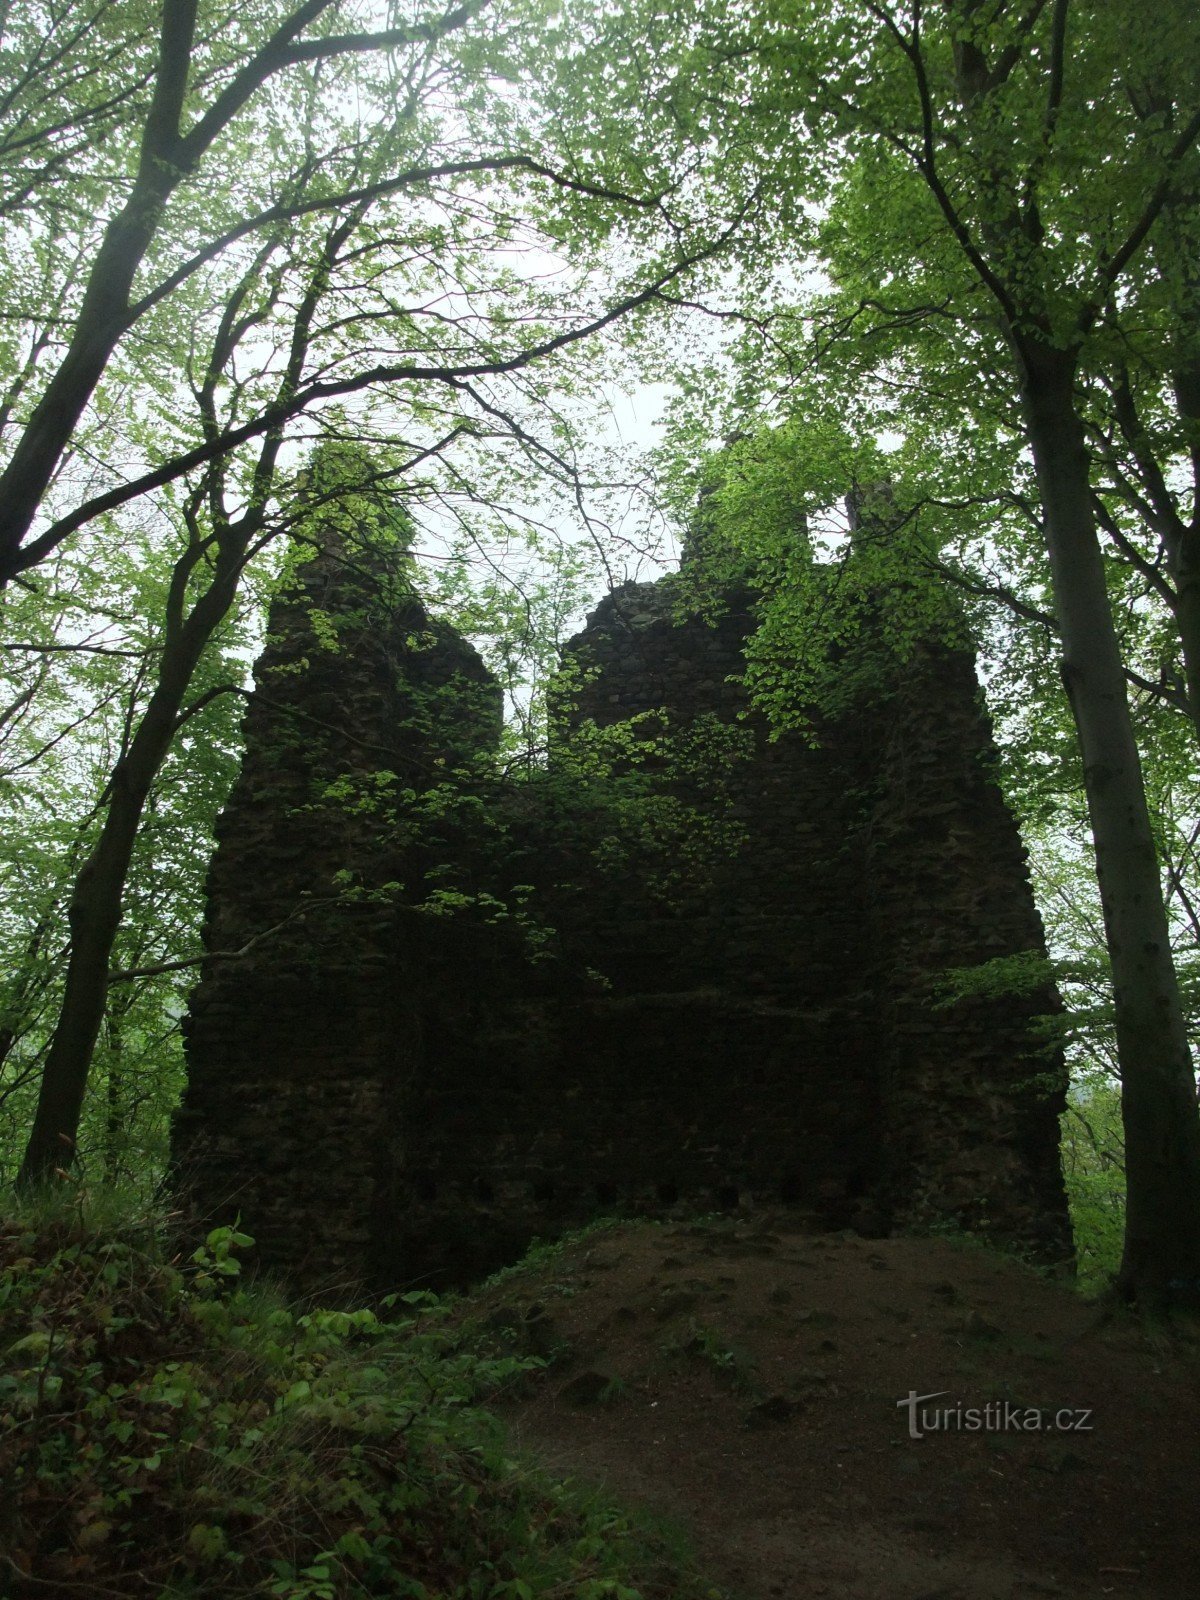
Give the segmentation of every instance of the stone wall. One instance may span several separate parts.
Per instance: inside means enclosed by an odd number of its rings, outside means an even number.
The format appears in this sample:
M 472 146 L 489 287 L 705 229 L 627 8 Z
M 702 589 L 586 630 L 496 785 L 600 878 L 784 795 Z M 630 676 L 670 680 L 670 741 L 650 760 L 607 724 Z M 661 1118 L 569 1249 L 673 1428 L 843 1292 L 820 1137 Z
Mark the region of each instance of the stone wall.
M 220 822 L 209 876 L 205 947 L 211 952 L 186 1018 L 188 1079 L 172 1142 L 180 1175 L 208 1217 L 243 1216 L 266 1262 L 286 1266 L 300 1282 L 357 1286 L 374 1247 L 379 1196 L 387 1190 L 395 1146 L 383 1133 L 397 1120 L 400 1099 L 419 1059 L 419 995 L 404 973 L 423 958 L 424 928 L 397 917 L 390 883 L 420 881 L 423 864 L 399 813 L 403 794 L 429 790 L 449 769 L 496 744 L 502 697 L 473 649 L 427 613 L 410 588 L 402 546 L 384 531 L 368 528 L 350 536 L 330 530 L 274 604 L 245 722 L 246 757 Z
M 713 711 L 750 729 L 752 752 L 733 770 L 732 801 L 747 838 L 692 905 L 654 908 L 630 882 L 599 885 L 572 937 L 612 974 L 614 996 L 595 1006 L 591 1048 L 606 1048 L 610 1030 L 634 1078 L 654 1086 L 671 1066 L 680 1082 L 693 1062 L 690 1103 L 703 1103 L 723 1139 L 704 1170 L 683 1154 L 664 1164 L 687 1172 L 686 1190 L 700 1201 L 708 1190 L 807 1205 L 828 1223 L 879 1226 L 952 1221 L 1026 1244 L 1053 1258 L 1068 1253 L 1057 1137 L 1065 1072 L 1059 1055 L 1045 1049 L 1034 1019 L 1060 1009 L 1052 988 L 945 1004 L 943 973 L 1045 946 L 1020 837 L 992 774 L 995 752 L 969 652 L 930 644 L 864 680 L 871 688 L 807 738 L 793 733 L 772 740 L 739 686 L 744 638 L 754 622 L 752 596 L 731 592 L 728 610 L 714 623 L 678 614 L 680 598 L 671 579 L 654 586 L 630 586 L 603 603 L 572 650 L 600 669 L 578 697 L 576 720 L 608 721 L 663 706 L 677 726 Z M 679 1119 L 664 1105 L 659 1115 L 674 1133 Z M 688 1016 L 688 1029 L 678 1033 L 671 1012 Z M 621 1019 L 603 1023 L 606 1002 Z
M 1066 1077 L 1059 1051 L 1047 1048 L 1037 1021 L 1062 1010 L 1056 991 L 1047 986 L 946 1003 L 942 974 L 1026 951 L 1044 953 L 1044 931 L 1029 889 L 1025 851 L 992 773 L 995 752 L 969 654 L 929 645 L 860 726 L 859 770 L 869 748 L 875 772 L 863 858 L 870 886 L 872 955 L 880 978 L 874 988 L 880 1056 L 882 1118 L 888 1132 L 887 1205 L 897 1223 L 922 1223 L 951 1218 L 971 1229 L 1030 1242 L 1051 1259 L 1066 1254 L 1058 1123 Z
M 1040 1052 L 1031 1019 L 1058 1006 L 1053 991 L 941 1005 L 943 971 L 1043 946 L 1018 833 L 990 774 L 993 745 L 968 652 L 929 645 L 809 738 L 769 735 L 737 682 L 755 597 L 729 585 L 713 618 L 691 610 L 679 579 L 623 587 L 602 602 L 571 646 L 551 769 L 518 785 L 478 776 L 475 823 L 441 829 L 433 853 L 388 805 L 339 812 L 343 799 L 387 773 L 416 793 L 494 737 L 498 703 L 472 650 L 426 617 L 408 589 L 334 553 L 308 565 L 291 597 L 277 603 L 248 718 L 246 763 L 224 818 L 210 882 L 209 949 L 234 950 L 283 922 L 241 961 L 212 961 L 193 997 L 188 1089 L 175 1140 L 182 1170 L 206 1215 L 240 1213 L 266 1259 L 302 1282 L 376 1287 L 466 1281 L 514 1257 L 527 1242 L 607 1211 L 790 1205 L 820 1226 L 886 1228 L 951 1220 L 1060 1260 L 1070 1252 L 1056 1137 L 1064 1080 L 1061 1058 Z M 452 917 L 430 914 L 429 864 L 484 897 Z M 485 912 L 522 900 L 542 935 L 536 963 L 519 918 Z M 328 611 L 349 616 L 339 651 L 313 651 Z M 632 740 L 598 760 L 595 731 L 631 722 Z M 376 890 L 374 897 L 337 900 L 345 881 Z

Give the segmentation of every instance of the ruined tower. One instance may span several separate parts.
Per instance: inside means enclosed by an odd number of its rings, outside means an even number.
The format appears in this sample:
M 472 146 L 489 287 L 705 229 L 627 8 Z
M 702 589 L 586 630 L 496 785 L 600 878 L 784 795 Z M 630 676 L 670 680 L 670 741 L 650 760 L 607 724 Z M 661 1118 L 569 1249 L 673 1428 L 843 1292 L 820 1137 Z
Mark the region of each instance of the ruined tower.
M 354 558 L 335 544 L 306 565 L 276 605 L 248 716 L 244 769 L 224 816 L 210 881 L 209 950 L 250 952 L 210 963 L 192 1000 L 188 1088 L 175 1139 L 180 1170 L 207 1214 L 239 1212 L 266 1260 L 301 1281 L 380 1287 L 463 1281 L 513 1258 L 524 1244 L 605 1211 L 785 1205 L 823 1225 L 866 1230 L 954 1221 L 1060 1261 L 1070 1253 L 1056 1128 L 1066 1075 L 1033 1020 L 1058 1006 L 1052 989 L 946 1003 L 944 971 L 1045 949 L 1018 833 L 991 772 L 995 753 L 968 649 L 930 640 L 821 722 L 818 738 L 770 735 L 739 682 L 757 597 L 732 583 L 701 613 L 677 578 L 624 586 L 602 601 L 571 646 L 550 767 L 522 784 L 501 778 L 484 760 L 498 721 L 498 695 L 470 646 L 435 624 L 370 539 Z M 440 820 L 434 852 L 412 818 L 449 769 L 473 800 L 472 821 Z
M 412 588 L 405 547 L 408 531 L 383 504 L 360 494 L 347 514 L 320 514 L 273 606 L 245 722 L 246 756 L 221 819 L 207 885 L 206 962 L 187 1017 L 188 1081 L 172 1142 L 183 1182 L 212 1216 L 241 1215 L 256 1236 L 262 1259 L 329 1286 L 361 1284 L 392 1150 L 377 1133 L 398 1115 L 393 1096 L 411 1073 L 419 1026 L 406 968 L 421 964 L 427 941 L 395 908 L 392 883 L 420 881 L 423 865 L 406 813 L 447 774 L 495 745 L 500 729 L 501 695 L 473 648 L 429 615 Z

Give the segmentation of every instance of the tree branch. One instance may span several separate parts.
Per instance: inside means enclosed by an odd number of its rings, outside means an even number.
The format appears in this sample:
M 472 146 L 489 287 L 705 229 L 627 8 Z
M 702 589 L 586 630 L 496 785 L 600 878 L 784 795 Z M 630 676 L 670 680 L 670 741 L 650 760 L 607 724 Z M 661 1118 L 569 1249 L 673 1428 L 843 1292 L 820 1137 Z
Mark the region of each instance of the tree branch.
M 1176 168 L 1200 135 L 1200 112 L 1197 112 L 1183 130 L 1167 158 L 1167 171 L 1153 190 L 1141 215 L 1123 242 L 1102 270 L 1100 276 L 1101 290 L 1082 308 L 1079 324 L 1081 332 L 1089 332 L 1100 314 L 1109 292 L 1143 243 L 1170 196 Z
M 433 382 L 455 387 L 472 378 L 510 375 L 543 360 L 554 353 L 597 334 L 623 316 L 654 301 L 665 287 L 691 268 L 718 256 L 743 222 L 745 208 L 712 244 L 672 266 L 637 293 L 627 296 L 578 327 L 565 331 L 506 358 L 456 365 L 391 364 L 374 367 L 344 380 L 316 381 L 297 390 L 291 399 L 265 408 L 258 416 L 180 455 L 140 477 L 90 499 L 21 547 L 12 559 L 11 570 L 15 575 L 37 564 L 71 534 L 93 520 L 221 456 L 291 420 L 318 402 L 335 399 L 378 385 L 402 382 Z
M 206 246 L 129 309 L 130 325 L 233 243 L 262 228 L 312 214 L 380 199 L 415 185 L 475 173 L 520 171 L 546 179 L 561 189 L 642 209 L 652 209 L 662 204 L 662 196 L 637 196 L 562 174 L 528 156 L 485 157 L 410 169 L 393 177 L 330 196 L 287 204 L 281 203 L 239 223 Z
M 231 951 L 205 952 L 189 958 L 182 958 L 140 967 L 109 972 L 107 981 L 109 986 L 131 982 L 141 978 L 163 975 L 197 966 L 209 961 L 229 961 L 243 959 L 264 941 L 278 933 L 295 921 L 302 920 L 307 912 L 319 905 L 335 903 L 341 896 L 307 898 L 279 922 L 253 936 L 239 949 Z
M 950 197 L 938 172 L 936 148 L 936 128 L 932 98 L 916 28 L 911 43 L 904 35 L 884 7 L 870 2 L 867 8 L 887 29 L 910 64 L 917 90 L 921 119 L 922 154 L 916 156 L 898 136 L 889 135 L 890 141 L 913 161 L 922 176 L 960 248 L 980 279 L 993 295 L 1007 319 L 1013 324 L 1017 318 L 1016 305 L 972 238 L 970 232 Z
M 240 695 L 244 698 L 249 699 L 249 691 L 242 686 L 234 684 L 225 684 L 208 689 L 190 705 L 180 711 L 175 721 L 175 731 L 177 732 L 189 721 L 204 710 L 216 700 L 228 694 Z
M 484 9 L 489 0 L 469 0 L 435 21 L 379 33 L 331 37 L 325 40 L 299 41 L 299 37 L 329 6 L 333 0 L 307 0 L 279 28 L 232 80 L 179 144 L 182 163 L 191 167 L 263 84 L 276 73 L 300 62 L 415 43 L 433 43 L 460 28 Z

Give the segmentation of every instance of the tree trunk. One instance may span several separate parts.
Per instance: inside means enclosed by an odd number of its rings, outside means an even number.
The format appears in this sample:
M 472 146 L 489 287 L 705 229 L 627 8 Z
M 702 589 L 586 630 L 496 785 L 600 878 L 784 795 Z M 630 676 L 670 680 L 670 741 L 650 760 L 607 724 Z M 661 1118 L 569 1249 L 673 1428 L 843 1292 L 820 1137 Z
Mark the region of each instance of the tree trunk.
M 87 1079 L 105 1009 L 112 951 L 120 921 L 124 889 L 141 818 L 152 785 L 174 738 L 178 718 L 201 652 L 228 611 L 235 592 L 240 551 L 230 551 L 208 590 L 200 597 L 186 623 L 167 634 L 158 683 L 130 745 L 113 772 L 107 813 L 100 837 L 76 879 L 68 913 L 71 937 L 68 969 L 60 1013 L 44 1066 L 35 1120 L 17 1181 L 19 1188 L 32 1188 L 48 1180 L 56 1168 L 73 1160 Z
M 1193 721 L 1200 737 L 1200 522 L 1194 505 L 1192 522 L 1181 524 L 1168 553 L 1171 576 L 1175 585 L 1177 598 L 1176 613 L 1182 650 L 1187 695 Z M 1187 444 L 1192 463 L 1192 485 L 1194 494 L 1200 490 L 1200 366 L 1193 365 L 1174 373 L 1173 381 L 1177 410 L 1187 432 Z
M 0 478 L 0 589 L 21 569 L 21 546 L 84 411 L 128 323 L 131 286 L 158 227 L 164 205 L 185 174 L 179 151 L 179 120 L 186 93 L 196 16 L 196 0 L 174 0 L 164 8 L 154 93 L 145 124 L 136 179 L 127 202 L 109 224 L 90 273 L 69 347 L 29 420 Z
M 34 411 L 0 480 L 3 510 L 0 514 L 0 587 L 21 570 L 21 546 L 58 467 L 63 454 L 127 324 L 129 287 L 157 224 L 162 202 L 155 196 L 139 196 L 111 226 L 100 251 L 83 302 L 75 338 Z
M 105 1132 L 103 1156 L 103 1175 L 106 1186 L 114 1190 L 120 1178 L 122 1141 L 125 1117 L 125 1105 L 123 1059 L 124 1044 L 123 1031 L 124 1013 L 115 1020 L 110 1013 L 108 1025 L 105 1029 L 108 1061 L 105 1100 Z
M 172 707 L 160 684 L 126 754 L 114 772 L 108 811 L 100 837 L 76 880 L 68 912 L 72 943 L 61 1010 L 44 1066 L 35 1120 L 18 1179 L 18 1187 L 29 1188 L 47 1180 L 56 1168 L 72 1162 L 89 1068 L 105 1010 L 111 953 L 119 923 L 126 879 L 141 816 L 152 781 L 170 744 L 179 703 Z
M 1184 526 L 1170 565 L 1170 571 L 1176 587 L 1176 615 L 1184 670 L 1187 701 L 1198 738 L 1200 738 L 1200 527 Z
M 1200 1287 L 1200 1127 L 1194 1074 L 1173 960 L 1155 847 L 1089 493 L 1088 457 L 1074 398 L 1075 355 L 1026 339 L 1021 342 L 1023 407 L 1038 477 L 1063 650 L 1062 670 L 1078 734 L 1112 974 L 1127 1165 L 1126 1237 L 1118 1287 L 1127 1297 L 1155 1305 Z

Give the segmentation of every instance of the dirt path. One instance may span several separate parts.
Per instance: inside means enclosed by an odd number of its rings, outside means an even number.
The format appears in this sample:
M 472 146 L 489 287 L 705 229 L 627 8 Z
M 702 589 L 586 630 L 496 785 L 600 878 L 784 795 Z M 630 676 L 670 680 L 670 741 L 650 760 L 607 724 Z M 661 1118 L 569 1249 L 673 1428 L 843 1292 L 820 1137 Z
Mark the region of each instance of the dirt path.
M 683 1525 L 717 1584 L 745 1600 L 808 1600 L 1022 1600 L 1036 1596 L 1193 1600 L 1200 1592 L 1200 1539 L 1195 1516 L 1200 1449 L 1200 1348 L 1192 1338 L 1151 1338 L 1123 1318 L 1098 1327 L 1095 1312 L 1070 1293 L 995 1255 L 950 1241 L 803 1234 L 762 1223 L 718 1222 L 695 1225 L 632 1225 L 594 1235 L 482 1292 L 483 1311 L 522 1345 L 558 1358 L 525 1396 L 502 1407 L 519 1441 L 558 1470 L 603 1483 L 616 1497 L 642 1505 Z M 948 1391 L 926 1407 L 992 1407 L 991 1424 L 1009 1407 L 1008 1427 L 909 1434 L 911 1408 L 896 1405 L 911 1392 Z M 1089 1431 L 1049 1429 L 1067 1408 L 1089 1408 Z

